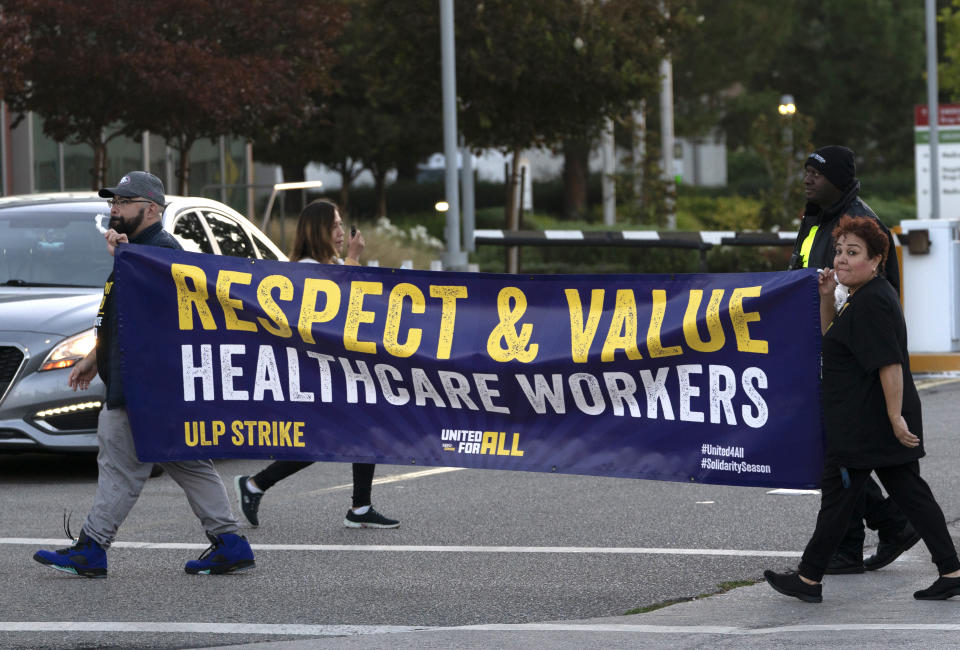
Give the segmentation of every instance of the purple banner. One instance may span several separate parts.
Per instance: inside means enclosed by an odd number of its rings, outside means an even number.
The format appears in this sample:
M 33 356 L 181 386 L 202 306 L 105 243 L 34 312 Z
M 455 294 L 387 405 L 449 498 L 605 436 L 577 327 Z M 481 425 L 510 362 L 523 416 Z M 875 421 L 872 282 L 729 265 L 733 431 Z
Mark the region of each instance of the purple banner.
M 252 260 L 129 245 L 120 248 L 115 261 L 125 392 L 139 456 L 145 461 L 215 458 L 291 459 L 520 470 L 753 486 L 809 488 L 818 486 L 823 458 L 819 397 L 819 307 L 815 271 L 740 274 L 536 276 L 416 271 Z

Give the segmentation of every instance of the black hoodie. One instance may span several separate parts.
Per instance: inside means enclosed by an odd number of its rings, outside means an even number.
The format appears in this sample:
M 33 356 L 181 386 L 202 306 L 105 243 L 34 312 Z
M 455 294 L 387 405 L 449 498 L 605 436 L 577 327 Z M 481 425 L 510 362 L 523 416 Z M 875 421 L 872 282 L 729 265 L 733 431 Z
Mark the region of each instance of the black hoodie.
M 104 288 L 104 294 L 97 320 L 97 340 L 96 353 L 98 373 L 106 388 L 106 407 L 110 409 L 126 405 L 122 382 L 121 361 L 121 351 L 119 341 L 119 321 L 114 289 L 114 274 L 112 270 Z M 130 239 L 130 243 L 182 250 L 178 241 L 169 233 L 163 230 L 161 221 L 148 226 L 135 237 Z M 146 340 L 142 345 L 150 345 Z
M 811 202 L 807 202 L 788 270 L 804 268 L 800 250 L 803 242 L 813 226 L 819 226 L 809 253 L 807 267 L 816 268 L 832 268 L 835 255 L 835 243 L 832 233 L 842 215 L 854 217 L 870 217 L 876 219 L 881 228 L 888 238 L 890 246 L 884 269 L 885 277 L 899 294 L 900 288 L 900 281 L 898 263 L 894 240 L 890 231 L 864 201 L 858 197 L 860 186 L 859 180 L 855 179 L 850 188 L 836 204 L 825 209 Z

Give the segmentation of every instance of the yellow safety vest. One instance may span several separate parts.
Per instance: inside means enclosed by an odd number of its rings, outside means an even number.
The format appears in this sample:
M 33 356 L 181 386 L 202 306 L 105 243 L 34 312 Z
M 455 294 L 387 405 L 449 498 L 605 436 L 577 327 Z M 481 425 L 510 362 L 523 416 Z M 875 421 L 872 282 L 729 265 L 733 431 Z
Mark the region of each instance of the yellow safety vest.
M 800 251 L 803 267 L 809 267 L 809 257 L 816 233 L 817 233 L 819 226 L 814 224 L 810 229 L 806 237 L 802 242 Z

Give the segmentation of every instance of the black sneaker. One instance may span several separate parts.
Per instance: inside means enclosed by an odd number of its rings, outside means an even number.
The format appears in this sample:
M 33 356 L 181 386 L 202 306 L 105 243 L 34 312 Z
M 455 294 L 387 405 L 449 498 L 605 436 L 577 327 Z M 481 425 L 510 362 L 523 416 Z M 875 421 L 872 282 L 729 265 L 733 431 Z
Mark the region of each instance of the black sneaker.
M 770 570 L 766 570 L 763 575 L 770 586 L 780 593 L 789 596 L 795 597 L 806 602 L 818 603 L 822 602 L 822 584 L 811 585 L 807 584 L 801 580 L 797 572 L 791 571 L 784 573 L 777 573 Z
M 871 571 L 880 569 L 888 565 L 920 541 L 921 537 L 909 523 L 892 542 L 880 541 L 875 553 L 864 560 L 864 565 L 866 570 Z
M 862 556 L 862 552 L 858 555 L 854 555 L 847 552 L 838 550 L 830 559 L 824 573 L 828 575 L 859 574 L 865 572 L 865 562 Z
M 926 589 L 920 590 L 914 593 L 914 598 L 922 600 L 945 600 L 954 596 L 960 596 L 960 577 L 951 578 L 940 576 L 931 586 Z
M 247 486 L 247 481 L 250 476 L 235 476 L 234 483 L 241 511 L 250 524 L 255 527 L 259 526 L 258 511 L 260 502 L 264 492 L 252 492 Z
M 365 514 L 361 515 L 355 514 L 352 509 L 348 509 L 344 522 L 344 526 L 350 528 L 383 528 L 390 529 L 399 527 L 400 523 L 398 520 L 389 519 L 378 512 L 371 506 Z

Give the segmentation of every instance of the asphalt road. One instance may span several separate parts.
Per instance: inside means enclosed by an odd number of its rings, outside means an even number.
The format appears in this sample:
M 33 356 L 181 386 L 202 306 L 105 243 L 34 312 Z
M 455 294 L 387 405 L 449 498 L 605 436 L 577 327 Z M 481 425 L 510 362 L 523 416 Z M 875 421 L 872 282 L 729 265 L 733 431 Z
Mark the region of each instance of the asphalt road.
M 844 645 L 845 632 L 854 644 L 905 645 L 898 632 L 845 630 L 844 609 L 829 606 L 831 594 L 850 607 L 851 624 L 863 619 L 854 606 L 858 584 L 872 599 L 879 596 L 870 574 L 825 583 L 825 604 L 817 608 L 780 596 L 764 585 L 738 586 L 760 580 L 763 569 L 793 567 L 812 529 L 819 501 L 815 494 L 773 494 L 771 490 L 517 472 L 378 466 L 374 506 L 403 523 L 397 530 L 352 530 L 341 525 L 350 497 L 350 466 L 343 464 L 316 464 L 274 487 L 262 501 L 260 528 L 244 530 L 256 550 L 256 569 L 236 576 L 187 576 L 182 563 L 199 555 L 207 543 L 178 486 L 166 476 L 150 480 L 109 554 L 108 580 L 75 579 L 31 561 L 34 550 L 67 545 L 61 529 L 64 511 L 72 512 L 75 535 L 91 503 L 97 468 L 90 458 L 34 455 L 0 457 L 0 648 L 190 648 L 248 644 L 290 647 L 575 647 L 602 644 L 615 647 L 698 646 L 712 633 L 701 620 L 719 627 L 710 645 L 781 647 L 777 634 L 740 639 L 726 627 L 815 625 L 819 617 L 829 617 L 831 628 L 806 630 L 803 645 Z M 960 520 L 960 383 L 954 381 L 922 390 L 928 457 L 920 464 L 951 523 Z M 927 586 L 936 576 L 922 547 L 890 567 L 886 598 L 914 606 L 911 590 Z M 913 630 L 908 638 L 934 648 L 960 637 L 960 598 L 920 610 L 948 627 Z M 258 470 L 262 462 L 228 461 L 217 463 L 225 481 Z M 632 610 L 692 599 L 648 613 L 624 617 Z M 798 638 L 785 633 L 782 647 L 794 646 Z M 578 622 L 573 629 L 539 622 Z M 846 601 L 840 588 L 854 590 Z M 750 617 L 763 610 L 762 622 Z

